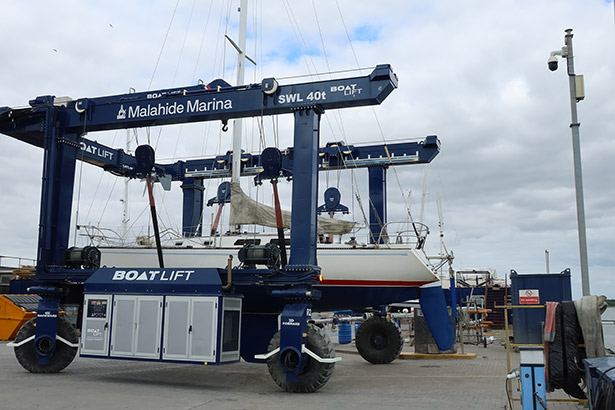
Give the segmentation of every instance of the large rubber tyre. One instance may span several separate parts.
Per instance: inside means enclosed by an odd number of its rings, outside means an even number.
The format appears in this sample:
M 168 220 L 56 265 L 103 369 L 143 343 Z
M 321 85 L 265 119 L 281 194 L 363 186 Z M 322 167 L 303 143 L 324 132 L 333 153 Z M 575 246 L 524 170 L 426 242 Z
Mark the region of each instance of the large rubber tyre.
M 298 376 L 296 382 L 287 382 L 286 375 L 282 369 L 279 360 L 279 354 L 276 354 L 267 359 L 267 366 L 270 374 L 273 379 L 280 387 L 288 392 L 307 393 L 315 392 L 327 383 L 333 372 L 335 363 L 321 363 L 304 354 L 308 360 L 306 366 Z M 328 336 L 318 327 L 312 324 L 308 324 L 306 347 L 317 355 L 322 358 L 331 358 L 335 357 L 335 353 L 333 344 Z M 267 351 L 272 351 L 280 347 L 280 330 L 272 338 Z
M 390 363 L 399 357 L 404 342 L 400 327 L 394 322 L 381 317 L 371 317 L 362 323 L 356 332 L 355 343 L 358 351 L 365 360 L 373 364 L 386 364 Z
M 56 345 L 55 350 L 47 365 L 40 365 L 35 353 L 34 340 L 24 344 L 15 348 L 15 355 L 19 363 L 27 370 L 32 373 L 55 373 L 59 372 L 68 366 L 74 359 L 78 349 L 71 347 L 56 339 Z M 75 328 L 67 319 L 62 316 L 58 318 L 57 334 L 72 343 L 78 343 L 79 337 L 78 331 Z M 15 341 L 17 343 L 30 337 L 35 334 L 36 322 L 36 318 L 33 318 L 23 325 L 17 334 Z

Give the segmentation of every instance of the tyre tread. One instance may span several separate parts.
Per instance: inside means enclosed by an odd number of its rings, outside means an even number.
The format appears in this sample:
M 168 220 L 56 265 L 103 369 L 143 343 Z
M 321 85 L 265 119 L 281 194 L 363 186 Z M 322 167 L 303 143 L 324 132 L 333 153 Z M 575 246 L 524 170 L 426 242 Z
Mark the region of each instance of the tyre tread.
M 310 358 L 306 371 L 299 375 L 296 382 L 287 382 L 286 375 L 282 370 L 278 359 L 280 354 L 275 354 L 267 360 L 267 365 L 271 376 L 276 383 L 287 392 L 302 393 L 311 393 L 317 391 L 328 382 L 333 373 L 335 363 L 320 363 Z M 307 348 L 323 358 L 331 358 L 335 357 L 335 353 L 334 346 L 329 337 L 322 329 L 312 324 L 308 324 L 308 337 L 306 343 Z M 280 330 L 274 334 L 269 345 L 268 351 L 272 351 L 280 347 Z
M 40 364 L 34 350 L 34 340 L 15 348 L 15 356 L 22 367 L 32 373 L 58 373 L 68 366 L 75 358 L 78 349 L 71 347 L 57 340 L 56 348 L 47 365 Z M 57 333 L 59 335 L 72 343 L 77 343 L 79 339 L 79 335 L 77 330 L 65 317 L 61 316 L 58 319 L 58 324 Z M 26 339 L 36 333 L 36 318 L 33 318 L 24 324 L 17 334 L 15 341 L 16 343 Z
M 356 333 L 355 344 L 360 355 L 367 361 L 373 364 L 388 364 L 398 358 L 403 348 L 403 338 L 400 327 L 393 321 L 389 321 L 385 318 L 375 316 L 368 319 L 360 325 Z M 370 337 L 375 332 L 380 332 L 386 335 L 388 339 L 388 343 L 384 349 L 378 349 L 373 346 L 370 341 Z

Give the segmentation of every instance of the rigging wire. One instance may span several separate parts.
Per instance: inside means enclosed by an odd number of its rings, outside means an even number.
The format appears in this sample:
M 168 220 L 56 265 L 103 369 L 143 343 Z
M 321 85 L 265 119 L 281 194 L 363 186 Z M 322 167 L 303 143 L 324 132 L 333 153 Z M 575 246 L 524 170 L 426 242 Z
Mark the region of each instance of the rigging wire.
M 196 2 L 196 0 L 193 0 L 192 6 L 190 12 L 186 26 L 186 30 L 185 31 L 184 36 L 180 50 L 180 52 L 176 66 L 173 78 L 172 85 L 175 85 L 176 80 L 180 65 L 183 55 L 186 42 L 190 27 L 193 15 Z
M 73 242 L 73 246 L 76 246 L 77 240 L 77 232 L 79 224 L 79 214 L 81 198 L 82 179 L 83 173 L 83 156 L 84 158 L 83 150 L 80 149 L 79 157 L 80 161 L 78 179 L 78 187 L 76 208 L 75 217 L 75 228 Z M 85 130 L 85 121 L 88 119 L 86 114 L 84 121 L 84 135 L 86 135 Z
M 173 84 L 175 84 L 180 63 L 183 56 L 183 52 L 190 27 L 189 27 L 192 20 L 196 0 L 194 0 L 190 14 L 183 41 L 173 80 Z M 224 27 L 225 35 L 228 31 L 230 20 L 230 14 L 232 10 L 232 1 L 227 1 L 226 6 L 222 4 L 222 10 L 226 9 L 225 13 L 221 13 L 222 19 L 220 20 L 219 33 L 223 25 L 221 21 L 225 22 Z M 162 205 L 169 222 L 174 225 L 175 230 L 180 231 L 180 227 L 177 225 L 177 221 L 173 222 L 174 220 L 170 218 L 166 198 L 165 192 L 162 192 Z M 173 160 L 177 159 L 177 151 L 179 147 L 180 138 L 184 127 L 180 125 L 177 135 L 173 155 Z M 223 58 L 220 60 L 222 64 L 223 78 L 226 65 L 224 63 L 226 56 L 226 43 L 223 49 Z M 221 147 L 222 143 L 222 134 L 220 131 L 218 135 L 219 142 L 218 146 Z M 205 134 L 208 138 L 210 127 L 208 123 L 206 127 L 207 130 Z M 208 16 L 211 14 L 212 2 L 209 7 Z M 160 139 L 162 129 L 159 129 L 158 140 Z M 218 45 L 220 41 L 224 42 L 223 37 L 219 36 L 220 40 L 217 43 Z M 196 73 L 198 63 L 196 63 L 194 72 Z M 208 139 L 207 137 L 204 143 L 206 147 Z M 206 28 L 203 32 L 203 37 L 205 36 Z M 208 181 L 208 188 L 211 182 L 212 181 Z M 217 152 L 221 152 L 219 148 Z
M 313 78 L 311 72 L 317 72 L 316 66 L 309 52 L 309 49 L 301 32 L 299 28 L 299 25 L 289 4 L 288 0 L 284 0 L 283 3 L 291 24 L 291 28 L 292 28 L 300 48 L 302 44 L 305 51 L 304 61 L 306 65 L 310 78 Z M 309 62 L 312 62 L 313 69 L 310 67 Z
M 110 194 L 107 198 L 104 204 L 104 206 L 99 219 L 97 223 L 98 226 L 100 226 L 101 222 L 107 207 L 110 200 L 113 195 L 114 189 L 116 185 L 118 178 L 113 178 L 114 181 L 112 186 Z
M 340 8 L 338 0 L 335 1 L 335 2 L 345 32 L 354 58 L 356 63 L 357 67 L 360 67 L 359 61 L 355 50 L 349 33 L 344 19 L 343 14 Z M 362 75 L 362 73 L 361 69 L 359 69 L 361 73 Z
M 370 66 L 366 67 L 362 67 L 349 69 L 335 70 L 323 72 L 318 72 L 317 70 L 311 71 L 310 69 L 309 74 L 299 74 L 280 77 L 276 77 L 277 80 L 284 80 L 306 78 L 323 77 L 327 76 L 331 77 L 334 74 L 340 74 L 357 72 L 361 73 L 366 70 L 373 70 L 376 66 Z
M 172 81 L 171 82 L 172 86 L 175 86 L 179 69 L 183 55 L 187 37 L 190 30 L 190 26 L 192 19 L 196 2 L 196 0 L 193 1 L 185 31 L 180 51 Z M 177 135 L 173 155 L 174 158 L 176 155 L 182 130 L 182 126 L 180 124 L 179 129 Z M 159 143 L 162 132 L 162 128 L 160 128 L 155 146 L 157 148 Z
M 163 42 L 156 62 L 150 80 L 147 90 L 151 90 L 152 85 L 160 62 L 167 40 L 175 17 L 179 4 L 179 0 L 177 0 L 167 28 Z M 147 127 L 146 130 L 148 145 L 151 145 L 150 127 Z M 160 136 L 160 132 L 159 131 L 158 141 Z M 157 141 L 156 147 L 158 143 Z
M 331 72 L 331 69 L 327 55 L 322 32 L 314 0 L 312 0 L 312 5 L 314 12 L 315 17 L 320 39 L 323 52 L 323 56 L 324 56 L 328 72 Z
M 336 4 L 340 18 L 346 34 L 356 65 L 360 67 L 360 64 L 355 50 L 353 44 L 352 40 L 348 31 L 338 0 L 336 0 Z M 406 198 L 403 194 L 403 190 L 398 173 L 395 167 L 392 167 L 394 176 L 396 181 L 399 188 L 402 193 L 402 198 L 404 205 L 411 220 L 413 219 L 411 214 L 411 210 L 408 202 Z M 371 107 L 374 115 L 379 132 L 381 138 L 384 144 L 386 153 L 389 158 L 389 162 L 391 160 L 390 156 L 386 147 L 387 142 L 378 116 L 375 107 Z M 353 175 L 353 183 L 357 183 L 355 178 Z M 360 68 L 359 69 L 359 71 L 363 71 Z
M 85 220 L 89 220 L 92 209 L 94 205 L 94 203 L 98 203 L 99 204 L 96 199 L 104 177 L 106 175 L 106 171 L 104 169 L 100 169 L 100 175 L 98 181 L 96 185 L 96 188 L 86 215 Z M 117 130 L 114 134 L 113 141 L 112 139 L 111 145 L 113 146 L 117 137 L 118 132 Z M 78 222 L 78 218 L 77 217 L 75 223 L 77 226 Z M 81 179 L 81 174 L 80 177 Z M 102 219 L 102 214 L 101 217 Z
M 213 54 L 212 64 L 211 69 L 212 77 L 216 77 L 216 73 L 219 72 L 217 67 L 218 65 L 218 56 L 221 42 L 224 42 L 224 38 L 221 34 L 224 26 L 225 17 L 230 11 L 229 6 L 225 6 L 224 3 L 221 3 L 220 12 L 220 17 L 218 20 L 217 34 L 216 36 L 219 40 L 215 42 L 215 48 Z M 212 123 L 208 122 L 205 125 L 203 142 L 200 154 L 205 155 L 205 154 L 210 143 L 210 138 L 212 135 Z M 222 132 L 219 127 L 217 130 L 217 135 L 216 152 L 221 152 L 222 136 Z M 206 192 L 211 191 L 212 179 L 207 179 L 207 182 L 204 187 Z M 204 219 L 205 211 L 200 216 L 201 226 L 205 227 Z M 208 16 L 208 21 L 210 16 L 213 3 L 211 1 Z M 221 65 L 224 66 L 224 58 L 221 58 Z M 205 38 L 205 29 L 203 35 L 203 39 Z M 224 9 L 228 9 L 226 15 Z M 203 46 L 203 42 L 202 40 L 201 49 Z M 197 69 L 195 66 L 195 73 Z
M 312 2 L 314 12 L 320 37 L 326 64 L 327 66 L 329 78 L 333 78 L 333 72 L 331 69 L 324 44 L 324 40 L 318 16 L 314 2 Z M 338 111 L 333 111 L 333 118 L 341 131 L 342 139 L 346 145 L 348 145 L 347 138 L 343 124 L 342 113 Z M 331 130 L 333 135 L 335 135 L 331 122 L 330 115 L 325 117 L 327 124 Z M 341 175 L 341 171 L 337 170 L 337 178 L 336 185 L 339 189 Z M 357 183 L 355 173 L 351 173 L 351 178 L 353 188 Z M 327 186 L 329 186 L 329 173 L 326 173 L 325 178 Z M 351 70 L 341 70 L 334 73 L 356 71 L 356 68 Z M 309 50 L 306 44 L 306 54 L 309 55 Z M 358 67 L 359 65 L 355 54 L 355 59 Z
M 148 86 L 148 90 L 150 90 L 157 70 L 168 38 L 175 16 L 179 4 L 179 0 L 177 0 L 172 14 L 169 23 L 159 54 L 157 60 Z
M 314 0 L 312 0 L 312 6 L 314 13 L 316 21 L 317 28 L 318 30 L 324 57 L 328 72 L 331 72 L 331 69 L 326 50 L 323 36 L 318 15 L 315 5 Z M 325 175 L 326 183 L 327 186 L 330 186 L 329 177 L 330 173 L 328 171 Z M 327 118 L 327 122 L 329 122 L 328 117 Z M 331 74 L 329 77 L 332 78 Z
M 203 48 L 210 17 L 214 2 L 212 0 L 209 5 L 207 16 L 205 20 L 205 24 L 203 26 L 203 30 L 200 45 L 198 51 L 194 69 L 192 76 L 192 83 L 196 83 L 197 72 Z

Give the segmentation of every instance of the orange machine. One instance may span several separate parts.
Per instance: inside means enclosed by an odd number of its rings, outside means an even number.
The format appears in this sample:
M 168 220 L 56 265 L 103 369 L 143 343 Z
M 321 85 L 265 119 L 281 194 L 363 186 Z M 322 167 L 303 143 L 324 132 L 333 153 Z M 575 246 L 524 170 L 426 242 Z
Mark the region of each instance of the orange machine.
M 24 323 L 36 316 L 36 311 L 40 297 L 37 295 L 0 295 L 0 340 L 11 340 L 15 339 L 17 333 Z

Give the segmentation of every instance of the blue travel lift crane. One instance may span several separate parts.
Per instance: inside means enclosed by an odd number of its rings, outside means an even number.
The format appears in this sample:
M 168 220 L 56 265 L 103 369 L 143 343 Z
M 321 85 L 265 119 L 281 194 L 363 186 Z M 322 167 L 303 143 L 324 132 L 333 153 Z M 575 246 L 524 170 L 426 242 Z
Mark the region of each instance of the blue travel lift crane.
M 368 76 L 286 85 L 281 85 L 272 77 L 259 83 L 233 87 L 218 79 L 211 84 L 75 100 L 41 96 L 30 101 L 30 108 L 0 107 L 0 132 L 45 149 L 35 284 L 28 290 L 41 296 L 36 317 L 22 327 L 13 345 L 19 364 L 33 373 L 56 373 L 71 363 L 80 347 L 82 356 L 90 357 L 220 364 L 238 362 L 240 357 L 249 362 L 266 362 L 273 379 L 285 390 L 295 392 L 315 392 L 329 380 L 336 360 L 330 341 L 309 321 L 313 305 L 334 307 L 338 303 L 351 305 L 364 297 L 371 307 L 419 297 L 417 288 L 402 289 L 397 295 L 378 295 L 369 289 L 363 294 L 352 293 L 328 303 L 316 286 L 321 276 L 316 257 L 317 171 L 353 166 L 370 166 L 370 195 L 376 212 L 386 216 L 386 167 L 398 163 L 428 162 L 439 153 L 439 143 L 434 135 L 410 146 L 356 147 L 352 146 L 319 148 L 320 119 L 325 110 L 380 104 L 397 86 L 397 78 L 389 65 L 378 65 Z M 76 159 L 90 162 L 120 176 L 158 181 L 181 180 L 184 193 L 183 233 L 188 236 L 200 234 L 195 228 L 203 207 L 203 179 L 225 177 L 230 169 L 230 155 L 164 165 L 155 163 L 153 148 L 145 146 L 132 156 L 83 137 L 89 132 L 216 120 L 221 120 L 225 128 L 229 119 L 289 113 L 294 115 L 294 143 L 263 174 L 257 157 L 242 154 L 242 174 L 264 179 L 293 175 L 290 259 L 286 265 L 263 268 L 233 269 L 230 259 L 227 267 L 186 268 L 161 267 L 157 269 L 134 267 L 100 267 L 100 251 L 94 247 L 69 248 L 68 243 Z M 441 288 L 429 287 L 420 292 L 421 301 L 440 349 L 447 350 L 454 342 Z M 81 340 L 77 329 L 59 314 L 60 303 L 83 302 Z M 391 155 L 393 147 L 403 155 Z M 382 226 L 372 222 L 372 231 Z M 373 238 L 380 238 L 379 232 L 372 232 Z

